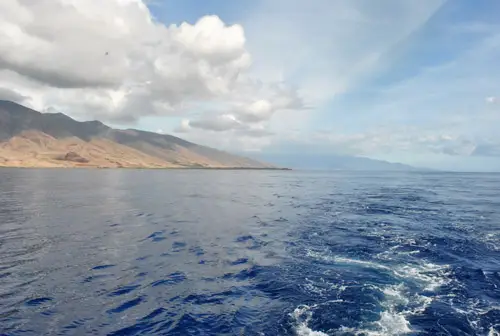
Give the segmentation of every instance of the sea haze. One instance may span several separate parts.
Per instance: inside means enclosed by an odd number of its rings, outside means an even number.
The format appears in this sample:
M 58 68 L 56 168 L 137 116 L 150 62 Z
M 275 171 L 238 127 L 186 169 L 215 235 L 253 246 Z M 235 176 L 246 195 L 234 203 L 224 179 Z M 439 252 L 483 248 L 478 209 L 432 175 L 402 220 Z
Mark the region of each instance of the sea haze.
M 0 169 L 0 335 L 241 335 L 498 335 L 500 325 L 500 174 L 456 174 L 425 172 L 340 172 L 261 171 L 22 169 Z

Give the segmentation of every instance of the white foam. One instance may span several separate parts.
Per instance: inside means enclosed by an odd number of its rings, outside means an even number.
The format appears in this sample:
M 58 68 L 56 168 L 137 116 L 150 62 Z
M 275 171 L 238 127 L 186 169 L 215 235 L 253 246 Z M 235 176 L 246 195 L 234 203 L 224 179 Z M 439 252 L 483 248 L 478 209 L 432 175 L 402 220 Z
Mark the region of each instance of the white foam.
M 308 324 L 312 316 L 312 313 L 311 309 L 316 306 L 311 307 L 306 305 L 298 306 L 291 315 L 294 320 L 296 324 L 295 331 L 298 336 L 328 336 L 327 334 L 320 331 L 315 331 L 310 328 Z
M 401 306 L 405 307 L 410 303 L 410 299 L 408 295 L 408 289 L 401 283 L 397 285 L 391 285 L 381 289 L 384 294 L 385 300 L 381 303 L 385 310 L 380 313 L 380 319 L 374 323 L 376 327 L 378 335 L 402 335 L 411 332 L 410 324 L 406 317 L 410 312 L 405 310 L 397 311 L 396 307 Z
M 409 321 L 407 320 L 404 312 L 396 312 L 393 307 L 390 307 L 386 310 L 381 312 L 379 320 L 373 323 L 373 329 L 363 328 L 364 329 L 341 327 L 336 333 L 336 335 L 352 334 L 356 335 L 377 336 L 393 336 L 404 335 L 412 332 Z
M 343 327 L 338 330 L 336 335 L 342 335 L 348 333 L 357 335 L 380 336 L 390 336 L 403 335 L 413 331 L 407 317 L 422 313 L 435 298 L 413 293 L 401 282 L 400 284 L 381 287 L 372 286 L 384 293 L 384 299 L 381 303 L 383 310 L 380 314 L 379 320 L 361 328 L 351 328 Z M 376 262 L 353 259 L 312 251 L 308 251 L 307 256 L 330 262 L 336 263 L 357 265 L 368 268 L 383 270 L 388 272 L 401 281 L 408 280 L 417 285 L 424 291 L 433 291 L 451 281 L 449 275 L 450 270 L 449 265 L 438 265 L 420 260 L 408 264 L 391 267 Z M 318 334 L 307 333 L 313 331 L 308 328 L 307 323 L 310 318 L 308 314 L 297 327 L 300 331 L 299 335 L 324 335 L 324 333 Z M 390 254 L 413 254 L 419 251 L 397 252 L 398 247 L 394 247 L 384 255 L 390 258 Z M 296 310 L 297 314 L 302 315 L 304 310 Z M 500 336 L 494 334 L 490 336 Z
M 335 256 L 313 251 L 308 251 L 307 256 L 335 263 L 359 265 L 368 268 L 380 269 L 389 271 L 400 278 L 412 279 L 423 284 L 423 289 L 427 291 L 434 291 L 438 288 L 450 282 L 448 277 L 449 271 L 449 265 L 438 265 L 426 262 L 421 263 L 409 264 L 398 266 L 394 268 L 389 267 L 380 263 Z M 408 254 L 412 252 L 404 252 Z
M 341 283 L 335 283 L 329 282 L 322 278 L 318 280 L 314 281 L 308 278 L 305 278 L 306 283 L 302 287 L 308 291 L 308 292 L 313 293 L 320 295 L 325 295 L 333 290 L 337 290 L 339 294 L 343 292 L 347 287 Z
M 438 265 L 430 263 L 423 263 L 419 264 L 410 264 L 399 266 L 394 269 L 394 274 L 401 278 L 411 279 L 421 283 L 423 285 L 423 289 L 427 291 L 434 291 L 441 286 L 447 284 L 451 281 L 448 276 L 449 272 L 449 265 Z
M 391 270 L 389 267 L 381 264 L 369 261 L 365 261 L 361 260 L 347 258 L 341 257 L 335 257 L 334 256 L 333 261 L 337 263 L 354 264 L 363 266 L 369 268 L 374 268 L 378 269 Z
M 383 335 L 392 336 L 405 334 L 411 332 L 410 326 L 409 322 L 403 314 L 390 311 L 385 311 L 381 313 L 380 320 L 375 323 L 379 325 L 380 329 L 379 335 Z
M 405 287 L 403 283 L 401 283 L 401 284 L 389 286 L 382 289 L 383 294 L 384 293 L 386 300 L 389 300 L 395 304 L 408 305 L 409 303 L 409 299 L 405 294 Z
M 315 258 L 321 260 L 341 264 L 353 264 L 362 266 L 368 268 L 374 268 L 378 269 L 391 270 L 389 267 L 382 264 L 369 261 L 348 258 L 336 256 L 333 256 L 327 253 L 323 253 L 315 251 L 308 250 L 306 254 L 309 257 Z
M 399 306 L 406 306 L 410 303 L 410 299 L 407 295 L 408 290 L 402 282 L 401 284 L 389 286 L 381 288 L 376 287 L 384 293 L 385 299 L 381 304 L 384 310 L 380 314 L 380 318 L 369 326 L 361 329 L 342 327 L 334 334 L 338 335 L 349 334 L 375 336 L 390 336 L 403 335 L 412 331 L 407 316 L 412 314 L 414 311 L 406 310 L 399 311 L 395 308 Z M 328 335 L 324 332 L 312 330 L 309 326 L 309 323 L 312 316 L 312 311 L 317 305 L 313 306 L 301 305 L 295 309 L 291 315 L 295 323 L 295 331 L 298 336 L 323 336 Z M 332 302 L 343 302 L 341 299 Z M 411 298 L 412 302 L 415 299 Z
M 500 329 L 495 329 L 497 328 L 493 326 L 491 327 L 490 327 L 489 331 L 488 336 L 500 336 Z M 500 328 L 500 325 L 499 326 Z
M 500 232 L 494 232 L 490 233 L 487 233 L 482 240 L 488 247 L 495 251 L 500 251 L 500 243 L 499 245 L 500 239 Z
M 387 250 L 383 252 L 381 252 L 375 255 L 375 258 L 383 260 L 393 260 L 395 256 L 400 256 L 402 255 L 409 256 L 420 253 L 420 249 L 416 249 L 409 251 L 398 251 L 399 248 L 406 245 L 394 245 Z

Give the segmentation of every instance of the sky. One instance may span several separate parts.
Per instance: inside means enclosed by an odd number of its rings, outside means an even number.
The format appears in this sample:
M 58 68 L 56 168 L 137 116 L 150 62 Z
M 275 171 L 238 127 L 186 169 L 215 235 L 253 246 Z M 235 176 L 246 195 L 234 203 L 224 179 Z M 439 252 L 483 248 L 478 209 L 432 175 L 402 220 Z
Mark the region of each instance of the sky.
M 307 151 L 322 155 L 341 154 L 361 156 L 438 169 L 470 171 L 500 171 L 500 25 L 500 2 L 495 0 L 351 0 L 180 0 L 8 0 L 0 2 L 0 99 L 12 100 L 45 112 L 61 111 L 78 120 L 98 119 L 117 128 L 135 128 L 171 134 L 202 144 L 240 153 L 289 153 L 297 155 Z

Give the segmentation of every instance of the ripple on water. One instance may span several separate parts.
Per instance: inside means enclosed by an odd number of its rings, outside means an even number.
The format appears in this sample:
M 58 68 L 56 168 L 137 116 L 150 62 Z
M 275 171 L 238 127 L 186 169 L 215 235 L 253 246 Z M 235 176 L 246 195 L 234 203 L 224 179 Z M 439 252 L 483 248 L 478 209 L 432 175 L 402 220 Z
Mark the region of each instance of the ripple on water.
M 119 296 L 127 294 L 135 290 L 141 286 L 139 285 L 129 285 L 127 286 L 122 286 L 115 289 L 107 295 L 111 297 L 115 296 Z
M 99 265 L 92 268 L 92 270 L 102 270 L 110 268 L 115 266 L 117 265 L 111 264 L 106 264 L 104 265 Z
M 43 297 L 39 298 L 31 299 L 25 302 L 25 305 L 30 306 L 39 306 L 52 301 L 53 299 L 49 297 Z
M 131 300 L 125 302 L 114 308 L 107 310 L 108 314 L 112 314 L 121 313 L 138 305 L 142 303 L 145 299 L 144 297 L 138 297 Z
M 179 283 L 187 279 L 185 275 L 186 274 L 184 274 L 180 272 L 175 272 L 163 279 L 157 280 L 151 283 L 152 288 L 153 287 L 169 285 L 174 285 Z

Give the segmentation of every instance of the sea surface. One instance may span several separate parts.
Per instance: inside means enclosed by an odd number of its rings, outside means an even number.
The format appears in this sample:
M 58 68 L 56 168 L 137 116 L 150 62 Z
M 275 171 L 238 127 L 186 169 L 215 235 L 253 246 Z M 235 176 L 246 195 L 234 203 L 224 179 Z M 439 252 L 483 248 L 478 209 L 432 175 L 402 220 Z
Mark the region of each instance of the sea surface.
M 500 334 L 500 174 L 262 171 L 0 169 L 0 335 L 287 335 L 310 336 L 339 335 L 495 335 Z

